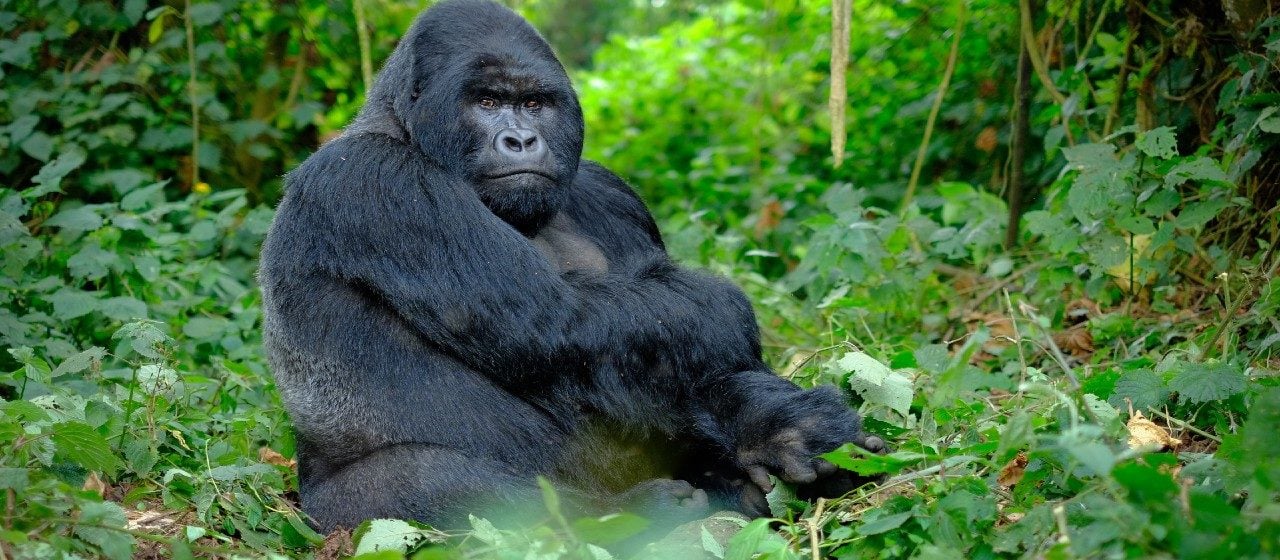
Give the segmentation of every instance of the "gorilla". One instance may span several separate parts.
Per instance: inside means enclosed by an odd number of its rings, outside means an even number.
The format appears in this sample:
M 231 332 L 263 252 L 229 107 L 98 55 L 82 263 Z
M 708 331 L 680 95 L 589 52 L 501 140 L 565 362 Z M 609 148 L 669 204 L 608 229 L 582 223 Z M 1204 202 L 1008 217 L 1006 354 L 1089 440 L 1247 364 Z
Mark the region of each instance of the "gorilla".
M 415 519 L 444 529 L 465 526 L 470 512 L 525 522 L 545 514 L 536 479 L 554 483 L 571 515 L 597 515 L 627 510 L 664 523 L 704 516 L 713 506 L 764 516 L 771 475 L 797 486 L 803 496 L 840 494 L 865 481 L 814 457 L 849 442 L 878 452 L 884 441 L 864 434 L 846 399 L 832 387 L 804 390 L 772 373 L 762 360 L 756 318 L 744 293 L 727 281 L 673 265 L 650 212 L 627 184 L 597 163 L 582 160 L 583 116 L 569 78 L 549 46 L 527 22 L 506 8 L 487 1 L 445 0 L 420 15 L 385 64 L 353 123 L 286 176 L 286 190 L 262 249 L 259 276 L 263 294 L 265 347 L 280 393 L 296 429 L 302 509 L 325 531 L 375 518 Z

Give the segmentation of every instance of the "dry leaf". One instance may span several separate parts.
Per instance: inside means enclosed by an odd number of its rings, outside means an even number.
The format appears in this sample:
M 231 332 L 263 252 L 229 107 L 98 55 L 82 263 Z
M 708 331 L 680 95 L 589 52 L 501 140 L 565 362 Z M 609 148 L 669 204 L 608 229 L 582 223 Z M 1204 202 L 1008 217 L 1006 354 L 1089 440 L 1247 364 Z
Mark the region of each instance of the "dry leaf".
M 259 461 L 276 466 L 280 466 L 293 469 L 296 465 L 296 461 L 287 458 L 278 452 L 268 447 L 264 446 L 258 450 Z
M 980 132 L 975 141 L 975 147 L 983 152 L 990 153 L 994 151 L 998 145 L 998 134 L 996 128 L 992 126 L 987 126 Z
M 997 479 L 998 484 L 1004 487 L 1009 488 L 1017 484 L 1022 478 L 1024 474 L 1028 459 L 1025 453 L 1021 452 L 1002 468 Z
M 351 532 L 341 527 L 328 534 L 325 538 L 322 547 L 316 553 L 314 557 L 317 560 L 336 560 L 350 557 L 354 552 L 354 546 Z
M 776 200 L 770 200 L 760 209 L 759 216 L 754 228 L 754 235 L 758 239 L 777 228 L 785 214 L 785 210 L 780 202 Z
M 1094 352 L 1092 333 L 1082 324 L 1065 331 L 1058 332 L 1053 334 L 1054 343 L 1063 351 L 1082 361 L 1086 361 Z
M 1155 446 L 1161 449 L 1167 448 L 1175 449 L 1182 443 L 1179 439 L 1172 437 L 1166 429 L 1145 418 L 1141 412 L 1137 410 L 1128 421 L 1127 426 L 1130 436 L 1128 443 L 1129 447 L 1134 449 L 1146 446 Z
M 180 512 L 169 512 L 157 510 L 130 510 L 125 511 L 127 521 L 126 529 L 137 531 L 146 531 L 161 534 L 172 534 L 178 524 L 176 518 Z
M 100 478 L 97 472 L 90 472 L 85 481 L 82 488 L 86 490 L 95 492 L 100 497 L 104 497 L 108 487 L 107 483 Z

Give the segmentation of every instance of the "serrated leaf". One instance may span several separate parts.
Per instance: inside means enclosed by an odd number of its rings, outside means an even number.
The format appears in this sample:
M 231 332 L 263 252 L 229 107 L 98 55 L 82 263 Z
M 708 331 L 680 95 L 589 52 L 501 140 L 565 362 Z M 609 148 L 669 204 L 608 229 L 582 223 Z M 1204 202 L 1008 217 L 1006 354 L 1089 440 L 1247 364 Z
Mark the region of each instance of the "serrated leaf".
M 362 526 L 356 545 L 355 554 L 357 555 L 381 551 L 396 551 L 402 553 L 406 553 L 428 538 L 427 532 L 403 520 L 389 519 L 374 519 L 367 522 L 367 526 Z
M 93 209 L 83 206 L 61 211 L 45 221 L 43 225 L 51 227 L 56 227 L 72 231 L 90 231 L 98 229 L 103 223 L 103 219 Z
M 1227 175 L 1215 161 L 1204 157 L 1199 157 L 1179 164 L 1172 168 L 1165 176 L 1164 184 L 1166 188 L 1177 187 L 1189 181 L 1204 181 L 1229 182 Z
M 858 351 L 846 353 L 836 361 L 836 366 L 845 372 L 851 373 L 851 379 L 857 377 L 861 382 L 877 385 L 883 383 L 892 370 L 866 353 Z
M 43 162 L 48 162 L 53 152 L 53 138 L 41 131 L 35 131 L 20 144 L 21 149 L 31 157 Z
M 1121 410 L 1127 410 L 1130 402 L 1135 411 L 1144 410 L 1161 405 L 1167 401 L 1170 393 L 1162 378 L 1151 370 L 1143 368 L 1124 373 L 1116 383 L 1114 391 L 1108 401 L 1112 405 Z
M 898 528 L 914 515 L 911 511 L 899 513 L 881 516 L 870 520 L 864 520 L 857 526 L 857 533 L 866 536 L 874 535 L 884 533 Z
M 64 375 L 72 373 L 78 373 L 87 369 L 93 364 L 101 361 L 106 354 L 105 348 L 95 346 L 81 352 L 61 362 L 51 373 L 51 377 L 55 378 Z
M 220 4 L 213 2 L 205 2 L 191 5 L 187 16 L 191 18 L 194 25 L 199 26 L 206 26 L 217 22 L 223 13 L 223 9 Z
M 123 508 L 114 502 L 89 502 L 82 505 L 78 523 L 75 527 L 75 533 L 77 537 L 98 547 L 104 557 L 114 560 L 127 560 L 132 558 L 134 542 L 132 535 L 123 531 L 126 523 L 126 518 Z
M 28 486 L 29 482 L 29 470 L 26 468 L 0 467 L 0 489 L 12 489 L 20 492 Z
M 1174 127 L 1164 126 L 1138 134 L 1136 145 L 1138 149 L 1150 156 L 1165 159 L 1169 159 L 1177 155 L 1176 146 L 1177 141 Z
M 950 361 L 950 355 L 945 345 L 939 344 L 934 344 L 921 347 L 914 351 L 913 354 L 919 367 L 923 370 L 930 373 L 942 373 L 949 367 Z
M 183 326 L 183 333 L 187 336 L 194 339 L 208 339 L 220 337 L 231 323 L 227 320 L 220 317 L 194 317 Z
M 1246 378 L 1243 371 L 1231 363 L 1226 361 L 1206 364 L 1185 363 L 1169 382 L 1169 387 L 1179 395 L 1179 402 L 1198 403 L 1223 400 L 1244 391 L 1246 387 Z
M 81 166 L 86 161 L 87 155 L 83 149 L 76 145 L 72 145 L 66 149 L 55 159 L 44 165 L 32 180 L 36 186 L 26 194 L 30 199 L 51 192 L 60 191 L 61 181 L 70 173 Z
M 101 312 L 110 319 L 121 321 L 128 321 L 138 319 L 143 319 L 147 317 L 147 305 L 143 302 L 135 298 L 126 296 L 120 296 L 106 299 L 101 301 L 100 308 Z
M 572 524 L 575 534 L 584 540 L 596 544 L 607 545 L 619 542 L 625 539 L 638 534 L 649 526 L 650 522 L 646 519 L 637 515 L 629 513 L 615 513 L 596 518 L 587 517 L 576 520 Z
M 870 404 L 885 406 L 904 416 L 908 415 L 913 398 L 913 382 L 901 373 L 892 372 L 878 384 L 871 383 L 856 376 L 850 376 L 848 385 Z
M 158 328 L 154 322 L 148 321 L 134 321 L 124 325 L 114 333 L 112 338 L 128 340 L 132 349 L 144 357 L 159 359 L 163 358 L 162 351 L 173 343 L 172 339 Z
M 89 471 L 99 471 L 113 476 L 121 465 L 121 460 L 113 454 L 105 438 L 90 426 L 80 422 L 72 421 L 53 424 L 51 438 L 57 447 L 57 452 L 62 456 L 79 464 Z
M 99 301 L 94 294 L 71 288 L 65 287 L 44 298 L 54 305 L 54 317 L 63 320 L 74 319 L 88 314 L 98 309 Z
M 1230 201 L 1218 199 L 1212 199 L 1188 204 L 1176 217 L 1174 223 L 1180 229 L 1193 229 L 1204 225 L 1214 218 L 1225 208 L 1231 205 Z

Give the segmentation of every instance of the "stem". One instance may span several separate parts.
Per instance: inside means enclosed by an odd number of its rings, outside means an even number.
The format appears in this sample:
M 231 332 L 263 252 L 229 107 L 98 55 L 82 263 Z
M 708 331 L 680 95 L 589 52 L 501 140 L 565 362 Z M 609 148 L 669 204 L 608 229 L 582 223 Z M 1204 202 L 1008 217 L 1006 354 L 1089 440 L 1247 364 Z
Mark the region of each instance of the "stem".
M 943 78 L 928 116 L 925 131 L 917 155 L 909 182 L 900 207 L 900 214 L 905 215 L 907 209 L 912 201 L 919 180 L 927 150 L 943 100 L 948 89 L 954 72 L 958 55 L 958 48 L 964 29 L 968 13 L 967 3 L 961 3 L 954 34 Z
M 1010 150 L 1010 167 L 1008 201 L 1009 218 L 1006 230 L 1005 249 L 1012 249 L 1017 243 L 1022 212 L 1025 177 L 1024 171 L 1029 132 L 1029 116 L 1031 96 L 1030 87 L 1031 68 L 1029 52 L 1025 44 L 1021 46 L 1017 67 L 1017 80 L 1015 94 L 1013 127 Z
M 831 115 L 831 148 L 834 161 L 833 167 L 838 168 L 842 165 L 846 145 L 847 73 L 849 58 L 851 0 L 832 0 L 832 40 L 830 69 L 831 75 L 831 82 L 829 100 L 829 108 Z
M 185 0 L 184 20 L 188 55 L 188 65 L 189 73 L 188 90 L 191 108 L 192 131 L 191 166 L 191 183 L 193 187 L 200 183 L 199 172 L 199 144 L 200 126 L 199 109 L 197 101 L 197 73 L 195 53 L 194 29 L 191 14 L 191 0 Z
M 373 74 L 371 58 L 371 53 L 370 38 L 365 18 L 363 0 L 353 0 L 353 5 L 356 21 L 356 28 L 360 53 L 360 58 L 362 75 L 366 90 L 367 92 L 372 86 Z

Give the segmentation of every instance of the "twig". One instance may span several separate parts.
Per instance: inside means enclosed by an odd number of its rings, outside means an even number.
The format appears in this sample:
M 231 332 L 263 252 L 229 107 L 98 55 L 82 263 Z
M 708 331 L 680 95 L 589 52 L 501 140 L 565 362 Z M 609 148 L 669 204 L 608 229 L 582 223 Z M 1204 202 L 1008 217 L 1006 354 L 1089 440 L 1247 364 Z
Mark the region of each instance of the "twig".
M 1179 427 L 1195 433 L 1218 443 L 1222 442 L 1221 438 L 1196 427 L 1188 422 L 1173 417 L 1162 411 L 1152 407 L 1148 407 L 1149 411 L 1158 416 L 1165 421 L 1169 423 L 1175 424 Z
M 1058 90 L 1049 74 L 1046 62 L 1033 33 L 1033 23 L 1031 17 L 1031 11 L 1030 0 L 1019 0 L 1020 14 L 1020 30 L 1023 42 L 1033 67 L 1037 76 L 1050 95 L 1058 105 L 1063 105 L 1068 101 Z
M 808 523 L 808 532 L 811 549 L 811 556 L 813 560 L 821 560 L 819 549 L 819 531 L 821 523 L 821 519 L 825 505 L 825 498 L 819 497 L 813 514 Z
M 928 147 L 943 100 L 947 92 L 956 65 L 959 44 L 963 33 L 968 14 L 968 3 L 961 3 L 946 67 L 943 77 L 927 119 L 926 126 L 909 181 L 900 206 L 900 214 L 904 216 L 913 198 L 916 190 Z
M 1029 117 L 1031 97 L 1030 86 L 1031 70 L 1028 46 L 1022 45 L 1018 58 L 1013 120 L 1010 144 L 1008 183 L 1007 193 L 1009 217 L 1006 230 L 1005 249 L 1012 249 L 1017 243 L 1023 206 L 1023 195 L 1025 191 L 1025 157 L 1029 140 Z
M 189 80 L 188 86 L 191 109 L 192 130 L 191 167 L 191 183 L 192 187 L 200 183 L 199 174 L 199 145 L 200 125 L 199 110 L 197 96 L 197 71 L 195 53 L 194 28 L 191 15 L 191 0 L 185 0 L 184 20 L 188 55 Z
M 847 74 L 849 54 L 851 7 L 852 0 L 832 0 L 832 41 L 830 71 L 831 75 L 831 82 L 829 100 L 829 108 L 831 115 L 831 143 L 833 159 L 833 167 L 838 168 L 842 165 L 845 152 L 846 135 Z
M 366 90 L 367 92 L 372 86 L 373 74 L 371 56 L 370 38 L 366 23 L 363 4 L 363 0 L 353 0 L 353 9 L 355 14 L 362 75 Z

